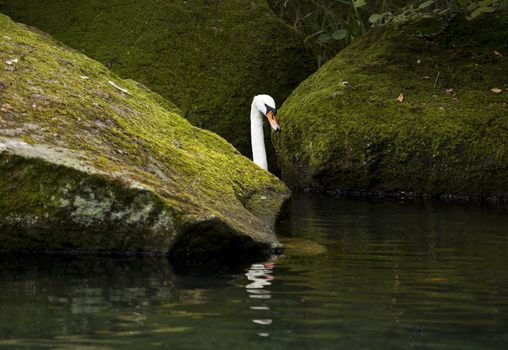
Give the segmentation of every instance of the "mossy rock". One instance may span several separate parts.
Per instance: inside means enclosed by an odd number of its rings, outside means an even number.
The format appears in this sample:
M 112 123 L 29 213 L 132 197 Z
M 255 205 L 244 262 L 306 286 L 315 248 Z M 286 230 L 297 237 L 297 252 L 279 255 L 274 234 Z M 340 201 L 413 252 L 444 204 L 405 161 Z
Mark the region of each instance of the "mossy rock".
M 423 194 L 461 194 L 479 196 L 508 194 L 508 35 L 508 14 L 488 14 L 470 21 L 459 16 L 425 19 L 401 27 L 376 30 L 347 48 L 299 86 L 286 101 L 280 111 L 280 121 L 283 132 L 273 136 L 279 155 L 283 179 L 293 186 L 321 191 L 382 191 L 387 192 L 410 191 Z
M 271 94 L 280 105 L 298 84 L 311 74 L 314 65 L 312 57 L 304 51 L 302 37 L 274 15 L 265 0 L 236 0 L 222 1 L 200 0 L 145 1 L 131 0 L 98 1 L 94 0 L 40 0 L 0 0 L 0 11 L 18 21 L 38 28 L 106 65 L 122 77 L 136 80 L 175 103 L 190 122 L 194 125 L 214 131 L 228 140 L 244 154 L 250 157 L 249 116 L 250 106 L 253 96 L 263 93 Z M 270 154 L 274 160 L 273 146 L 269 145 Z
M 258 167 L 218 135 L 191 125 L 176 107 L 142 85 L 132 80 L 123 80 L 99 63 L 69 48 L 62 46 L 46 35 L 36 33 L 0 14 L 0 181 L 0 250 L 78 250 L 171 252 L 176 255 L 214 256 L 244 254 L 279 245 L 272 231 L 276 216 L 289 195 L 289 190 L 274 176 Z

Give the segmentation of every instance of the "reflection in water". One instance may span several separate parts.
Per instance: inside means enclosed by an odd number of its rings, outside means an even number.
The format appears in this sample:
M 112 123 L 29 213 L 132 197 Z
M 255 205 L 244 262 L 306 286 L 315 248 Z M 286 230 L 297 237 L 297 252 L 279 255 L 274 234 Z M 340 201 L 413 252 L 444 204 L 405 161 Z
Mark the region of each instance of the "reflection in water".
M 272 274 L 274 266 L 275 266 L 274 261 L 277 257 L 273 257 L 271 261 L 263 263 L 253 264 L 250 267 L 246 275 L 247 279 L 252 282 L 248 284 L 245 287 L 250 299 L 260 299 L 264 301 L 271 298 L 270 290 L 266 287 L 270 286 L 274 278 Z M 264 312 L 265 315 L 270 311 L 270 307 L 266 303 L 260 302 L 260 305 L 251 305 L 249 309 L 259 311 L 259 313 Z M 272 318 L 267 317 L 265 318 L 256 318 L 252 320 L 253 323 L 266 326 L 271 325 L 273 321 Z M 263 332 L 256 333 L 262 337 L 268 337 L 269 333 L 264 328 Z
M 120 258 L 64 256 L 23 256 L 8 255 L 0 257 L 0 348 L 10 345 L 14 348 L 64 348 L 70 344 L 79 345 L 95 344 L 97 346 L 102 343 L 100 339 L 106 335 L 120 338 L 141 333 L 140 330 L 157 329 L 152 325 L 145 325 L 151 309 L 178 300 L 179 294 L 174 285 L 173 273 L 166 259 L 154 258 Z
M 508 254 L 508 217 L 502 209 L 487 209 L 474 206 L 383 203 L 304 196 L 294 202 L 292 221 L 287 227 L 287 251 L 276 260 L 209 272 L 175 269 L 163 258 L 34 257 L 0 256 L 0 349 L 100 349 L 114 350 L 192 349 L 291 350 L 380 349 L 498 350 L 506 348 L 508 341 Z

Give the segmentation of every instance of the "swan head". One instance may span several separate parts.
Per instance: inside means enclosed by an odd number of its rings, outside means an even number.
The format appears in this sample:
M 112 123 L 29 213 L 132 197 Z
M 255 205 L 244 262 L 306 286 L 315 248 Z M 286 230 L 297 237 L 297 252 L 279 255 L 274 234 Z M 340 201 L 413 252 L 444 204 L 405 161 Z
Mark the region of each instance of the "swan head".
M 267 118 L 269 123 L 271 127 L 274 131 L 278 132 L 280 131 L 280 127 L 276 118 L 277 114 L 276 104 L 274 100 L 271 96 L 267 95 L 256 95 L 253 100 L 253 104 L 257 110 Z

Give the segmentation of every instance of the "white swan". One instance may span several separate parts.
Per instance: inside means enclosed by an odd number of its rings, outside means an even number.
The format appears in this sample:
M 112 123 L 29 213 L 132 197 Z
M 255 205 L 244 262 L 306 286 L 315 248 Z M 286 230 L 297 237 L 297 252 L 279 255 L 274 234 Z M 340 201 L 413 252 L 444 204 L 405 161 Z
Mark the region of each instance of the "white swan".
M 263 124 L 263 116 L 266 116 L 273 130 L 277 132 L 281 129 L 276 119 L 276 107 L 274 99 L 268 95 L 256 95 L 252 101 L 250 118 L 251 122 L 251 139 L 253 158 L 254 163 L 266 170 L 268 170 L 267 158 L 264 139 Z

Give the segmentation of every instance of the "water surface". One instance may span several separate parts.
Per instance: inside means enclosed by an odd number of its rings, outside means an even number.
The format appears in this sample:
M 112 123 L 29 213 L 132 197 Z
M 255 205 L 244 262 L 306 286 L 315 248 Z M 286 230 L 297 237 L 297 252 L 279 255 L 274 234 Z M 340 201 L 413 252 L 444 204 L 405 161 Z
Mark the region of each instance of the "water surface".
M 300 196 L 293 204 L 293 220 L 279 229 L 288 247 L 284 255 L 250 265 L 203 272 L 172 268 L 166 259 L 153 257 L 131 258 L 32 256 L 0 256 L 0 349 L 368 349 L 506 349 L 508 344 L 508 213 L 505 209 L 466 204 L 377 202 L 314 196 Z

